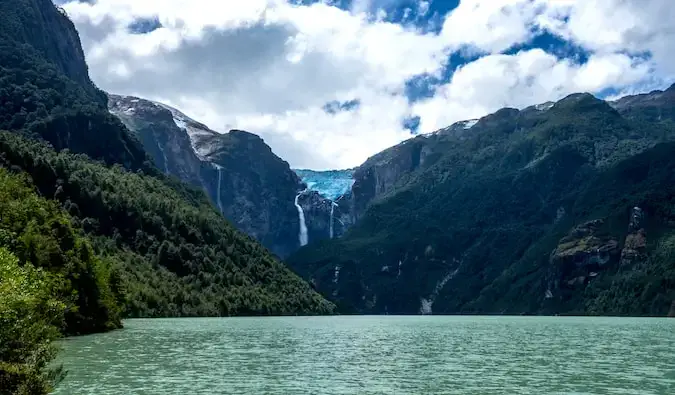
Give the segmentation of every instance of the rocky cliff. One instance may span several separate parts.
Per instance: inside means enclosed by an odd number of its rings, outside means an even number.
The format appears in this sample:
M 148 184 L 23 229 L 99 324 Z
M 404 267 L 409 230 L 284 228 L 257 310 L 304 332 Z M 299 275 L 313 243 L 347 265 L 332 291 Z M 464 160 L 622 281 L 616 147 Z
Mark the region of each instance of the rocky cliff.
M 63 12 L 56 8 L 50 0 L 1 0 L 2 13 L 0 17 L 0 77 L 2 81 L 0 93 L 4 104 L 0 107 L 0 130 L 10 130 L 28 137 L 36 137 L 46 140 L 57 150 L 68 149 L 73 152 L 82 153 L 110 164 L 117 163 L 134 170 L 141 169 L 147 173 L 155 172 L 140 143 L 130 135 L 117 119 L 107 112 L 105 94 L 91 82 L 78 35 L 72 23 Z
M 296 196 L 304 212 L 309 240 L 313 242 L 330 237 L 330 223 L 331 201 L 311 191 L 300 193 L 308 188 L 285 161 L 276 156 L 271 149 L 259 136 L 240 130 L 233 130 L 224 134 L 218 133 L 171 107 L 140 98 L 110 94 L 109 99 L 109 110 L 121 119 L 128 128 L 133 131 L 161 170 L 206 191 L 214 204 L 237 228 L 252 236 L 279 256 L 286 256 L 300 247 L 300 219 L 294 203 Z M 343 233 L 343 226 L 339 226 L 333 231 Z

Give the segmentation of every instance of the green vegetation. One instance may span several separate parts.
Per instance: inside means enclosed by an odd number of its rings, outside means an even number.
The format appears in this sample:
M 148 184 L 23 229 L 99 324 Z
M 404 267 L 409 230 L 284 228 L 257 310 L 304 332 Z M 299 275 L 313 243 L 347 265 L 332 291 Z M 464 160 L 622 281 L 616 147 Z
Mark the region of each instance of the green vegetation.
M 107 112 L 107 96 L 90 82 L 78 36 L 71 21 L 54 7 L 50 0 L 0 0 L 0 114 L 0 130 L 12 130 L 28 136 L 42 138 L 49 142 L 58 150 L 67 148 L 74 152 L 84 153 L 95 159 L 102 160 L 109 164 L 119 163 L 130 169 L 143 169 L 151 173 L 152 166 L 140 143 L 127 132 L 119 120 Z
M 120 327 L 119 310 L 110 287 L 110 268 L 96 256 L 89 242 L 80 234 L 74 230 L 69 217 L 57 203 L 37 196 L 25 178 L 11 175 L 5 169 L 0 169 L 0 246 L 7 248 L 23 263 L 47 270 L 63 280 L 61 287 L 57 288 L 54 296 L 67 304 L 68 310 L 65 315 L 65 332 L 71 334 L 96 332 Z
M 193 202 L 184 198 L 191 190 L 176 191 L 160 179 L 126 171 L 120 166 L 109 167 L 92 162 L 84 156 L 64 152 L 58 153 L 41 143 L 27 140 L 10 133 L 0 133 L 0 151 L 5 152 L 1 165 L 30 173 L 40 194 L 58 200 L 74 219 L 75 225 L 91 236 L 95 250 L 113 269 L 109 279 L 119 291 L 124 313 L 129 316 L 195 316 L 327 313 L 331 311 L 331 306 L 255 241 L 233 229 L 208 202 L 201 192 L 193 191 Z
M 50 342 L 59 336 L 59 328 L 67 306 L 54 298 L 54 289 L 59 287 L 57 278 L 29 264 L 20 265 L 18 259 L 5 249 L 0 247 L 0 394 L 36 395 L 49 393 L 55 383 L 62 377 L 60 369 L 47 368 L 48 363 L 55 357 L 56 347 Z
M 402 174 L 393 190 L 373 200 L 357 224 L 341 239 L 309 246 L 288 259 L 291 266 L 317 284 L 317 289 L 333 298 L 343 311 L 360 312 L 418 313 L 422 306 L 422 299 L 433 300 L 433 313 L 551 313 L 665 315 L 675 297 L 674 267 L 672 243 L 666 242 L 674 227 L 675 145 L 654 145 L 674 138 L 675 132 L 670 122 L 651 123 L 632 121 L 591 95 L 571 95 L 547 111 L 505 109 L 486 117 L 460 136 L 447 134 L 420 138 L 391 150 L 388 163 L 397 163 L 397 155 L 409 155 L 418 144 L 427 154 L 425 162 L 413 171 Z M 555 267 L 550 257 L 560 240 L 576 225 L 592 219 L 605 219 L 601 234 L 620 243 L 617 251 L 606 264 L 579 268 Z M 628 268 L 620 264 L 620 251 L 627 235 L 630 212 L 637 205 L 646 212 L 647 258 Z M 570 280 L 582 276 L 581 284 L 569 285 Z M 368 185 L 358 185 L 360 191 L 368 191 Z M 339 270 L 338 282 L 333 282 L 337 266 Z

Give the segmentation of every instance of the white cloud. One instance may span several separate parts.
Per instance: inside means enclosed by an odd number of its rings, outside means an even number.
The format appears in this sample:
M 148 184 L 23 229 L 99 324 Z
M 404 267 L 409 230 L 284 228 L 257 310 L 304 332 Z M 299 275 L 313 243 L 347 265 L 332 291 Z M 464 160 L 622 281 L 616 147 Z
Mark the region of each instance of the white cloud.
M 673 62 L 672 11 L 658 8 L 670 0 L 635 1 L 607 0 L 465 0 L 445 17 L 440 34 L 427 33 L 410 26 L 384 22 L 379 7 L 397 4 L 398 0 L 368 0 L 355 2 L 349 12 L 323 2 L 310 5 L 292 5 L 283 0 L 99 0 L 94 4 L 70 2 L 64 6 L 80 31 L 94 81 L 107 91 L 163 101 L 223 132 L 235 127 L 260 134 L 278 155 L 290 162 L 292 166 L 314 168 L 341 168 L 359 165 L 369 156 L 410 136 L 401 123 L 406 117 L 419 114 L 423 131 L 431 131 L 459 120 L 480 116 L 506 105 L 519 107 L 554 99 L 575 91 L 599 91 L 609 87 L 627 88 L 657 78 L 669 79 L 675 69 Z M 449 82 L 436 88 L 435 97 L 410 105 L 404 93 L 405 81 L 423 73 L 440 76 L 450 53 L 468 49 L 483 55 L 477 60 L 459 68 Z M 586 64 L 558 58 L 537 48 L 505 56 L 498 53 L 524 43 L 545 28 L 594 52 Z M 163 27 L 143 36 L 128 33 L 126 27 L 138 18 L 157 18 Z M 358 99 L 361 105 L 352 111 L 329 114 L 321 109 L 326 102 Z M 629 54 L 649 50 L 654 56 L 648 61 Z M 429 2 L 418 3 L 418 13 L 429 13 Z M 628 17 L 636 6 L 639 12 Z
M 641 80 L 648 72 L 648 66 L 643 63 L 635 63 L 626 55 L 612 54 L 592 56 L 587 63 L 580 65 L 547 53 L 540 49 L 534 49 L 510 55 L 491 55 L 483 57 L 457 70 L 449 82 L 437 88 L 435 96 L 414 105 L 414 112 L 421 117 L 421 132 L 430 132 L 460 120 L 479 117 L 503 107 L 521 108 L 537 103 L 558 99 L 566 95 L 577 92 L 594 92 L 610 86 L 627 86 Z

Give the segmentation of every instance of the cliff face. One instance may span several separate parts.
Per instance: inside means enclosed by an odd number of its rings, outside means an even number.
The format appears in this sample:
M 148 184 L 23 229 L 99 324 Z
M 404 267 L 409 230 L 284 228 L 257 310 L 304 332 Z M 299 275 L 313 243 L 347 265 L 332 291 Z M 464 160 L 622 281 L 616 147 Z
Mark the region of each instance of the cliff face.
M 675 250 L 673 217 L 670 205 L 674 145 L 675 126 L 667 114 L 674 108 L 669 89 L 609 103 L 587 94 L 573 94 L 555 103 L 546 103 L 521 110 L 505 108 L 478 120 L 461 122 L 426 136 L 419 136 L 374 156 L 356 170 L 352 195 L 342 198 L 350 203 L 350 216 L 357 221 L 342 238 L 302 249 L 287 260 L 325 295 L 333 298 L 343 310 L 370 313 L 499 313 L 666 314 L 675 296 L 675 289 L 662 280 L 674 274 L 668 263 Z M 627 232 L 626 222 L 629 215 L 637 218 Z M 651 116 L 656 107 L 662 116 Z M 640 291 L 640 297 L 628 296 Z
M 54 6 L 51 0 L 0 0 L 0 6 L 3 10 L 2 23 L 0 27 L 0 35 L 17 42 L 27 43 L 45 59 L 54 65 L 64 75 L 78 84 L 89 93 L 103 101 L 103 92 L 96 91 L 88 75 L 88 69 L 79 37 L 73 24 L 61 9 Z M 10 8 L 9 3 L 14 3 Z
M 212 197 L 222 209 L 225 216 L 233 222 L 240 229 L 257 239 L 280 256 L 285 256 L 296 249 L 299 245 L 297 230 L 300 226 L 294 203 L 295 195 L 303 188 L 297 175 L 292 171 L 287 163 L 276 156 L 260 137 L 243 131 L 234 130 L 227 134 L 212 136 L 204 136 L 196 145 L 204 148 L 199 148 L 207 160 L 218 166 L 212 177 L 205 177 Z
M 294 202 L 297 195 L 307 187 L 285 161 L 276 156 L 268 145 L 258 136 L 241 130 L 233 130 L 225 134 L 220 134 L 168 106 L 139 98 L 110 95 L 109 110 L 120 118 L 129 129 L 133 131 L 161 170 L 206 191 L 214 204 L 236 227 L 258 240 L 276 254 L 283 257 L 300 247 L 300 221 Z M 300 195 L 298 201 L 305 213 L 310 243 L 330 237 L 330 201 L 314 193 L 307 192 Z M 342 232 L 342 226 L 337 226 L 335 232 Z
M 0 95 L 3 99 L 3 104 L 0 108 L 0 129 L 12 131 L 26 136 L 42 138 L 59 150 L 66 149 L 112 164 L 117 163 L 134 170 L 141 169 L 148 173 L 155 172 L 139 142 L 131 136 L 118 120 L 107 112 L 105 94 L 94 86 L 89 77 L 88 70 L 78 35 L 71 21 L 49 0 L 0 0 L 0 79 L 4 82 L 0 86 Z

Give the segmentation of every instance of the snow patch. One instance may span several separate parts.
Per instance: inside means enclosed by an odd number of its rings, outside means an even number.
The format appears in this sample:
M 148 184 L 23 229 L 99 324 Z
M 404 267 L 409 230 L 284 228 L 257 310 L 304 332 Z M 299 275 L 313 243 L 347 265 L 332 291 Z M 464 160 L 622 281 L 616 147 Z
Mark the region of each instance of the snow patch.
M 477 124 L 479 120 L 477 119 L 472 119 L 470 120 L 462 121 L 464 130 L 465 129 L 469 129 L 476 125 Z
M 178 110 L 162 103 L 157 102 L 153 102 L 154 105 L 165 109 L 170 112 L 177 127 L 183 130 L 187 133 L 190 140 L 192 150 L 200 160 L 206 161 L 206 156 L 212 151 L 211 147 L 198 147 L 199 138 L 217 135 L 218 133 L 210 129 L 205 125 L 202 124 L 187 116 Z
M 543 103 L 535 105 L 535 109 L 539 111 L 546 111 L 550 109 L 554 106 L 554 103 L 552 102 L 545 102 L 547 103 Z

